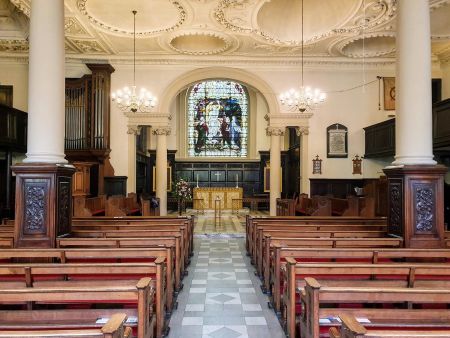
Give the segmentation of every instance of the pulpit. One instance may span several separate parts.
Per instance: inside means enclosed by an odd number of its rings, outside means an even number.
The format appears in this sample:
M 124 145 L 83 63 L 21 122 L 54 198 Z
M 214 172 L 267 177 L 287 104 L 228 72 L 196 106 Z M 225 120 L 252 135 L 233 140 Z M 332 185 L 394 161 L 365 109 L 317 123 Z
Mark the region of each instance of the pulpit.
M 242 210 L 242 205 L 243 189 L 239 187 L 238 188 L 232 187 L 201 187 L 199 188 L 194 188 L 193 193 L 194 209 L 201 209 L 201 205 L 205 209 L 214 209 L 215 205 L 214 206 L 215 200 L 220 200 L 220 206 L 222 210 L 231 209 L 233 208 L 233 200 L 239 200 L 237 207 Z

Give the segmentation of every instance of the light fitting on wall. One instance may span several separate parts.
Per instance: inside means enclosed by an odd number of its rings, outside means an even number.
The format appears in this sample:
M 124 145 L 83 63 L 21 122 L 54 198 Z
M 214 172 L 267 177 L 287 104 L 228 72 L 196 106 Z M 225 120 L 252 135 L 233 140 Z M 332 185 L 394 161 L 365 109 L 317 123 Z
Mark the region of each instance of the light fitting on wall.
M 123 111 L 128 112 L 134 112 L 132 113 L 140 112 L 145 113 L 150 111 L 156 104 L 157 98 L 144 88 L 142 88 L 137 92 L 136 85 L 136 18 L 137 10 L 132 10 L 134 22 L 133 33 L 133 86 L 127 86 L 122 89 L 112 93 L 112 101 L 116 102 L 118 107 Z
M 290 111 L 298 111 L 302 113 L 306 111 L 310 111 L 317 107 L 320 103 L 324 102 L 326 98 L 326 94 L 319 89 L 313 89 L 308 86 L 304 87 L 304 21 L 303 4 L 303 0 L 301 0 L 301 69 L 301 86 L 299 90 L 291 89 L 285 93 L 281 94 L 279 98 L 282 105 L 286 105 Z

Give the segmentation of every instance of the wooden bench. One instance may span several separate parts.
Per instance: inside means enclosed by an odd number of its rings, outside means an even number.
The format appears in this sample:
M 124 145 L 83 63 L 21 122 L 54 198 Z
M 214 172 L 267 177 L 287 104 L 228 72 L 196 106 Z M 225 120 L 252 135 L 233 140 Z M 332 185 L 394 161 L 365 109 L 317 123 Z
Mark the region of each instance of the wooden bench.
M 310 277 L 317 278 L 319 282 L 326 286 L 367 287 L 435 288 L 450 287 L 450 270 L 447 264 L 419 264 L 415 263 L 389 264 L 320 264 L 322 263 L 299 264 L 288 258 L 287 261 L 284 280 L 285 280 L 284 292 L 282 292 L 282 299 L 281 310 L 287 333 L 291 337 L 295 336 L 297 306 L 298 294 L 305 285 L 305 278 Z M 341 300 L 345 302 L 345 297 Z M 310 311 L 307 316 L 311 316 Z
M 397 322 L 393 331 L 392 327 L 384 330 L 379 328 L 367 328 L 360 324 L 355 316 L 347 314 L 341 314 L 339 317 L 342 324 L 341 325 L 340 331 L 335 327 L 330 328 L 330 337 L 333 338 L 400 338 L 417 338 L 422 337 L 445 338 L 450 337 L 450 330 L 448 329 L 436 327 L 426 327 L 425 330 L 406 330 L 400 329 L 402 324 L 403 323 Z M 425 313 L 429 316 L 429 310 Z M 394 326 L 394 323 L 390 324 Z M 420 324 L 420 319 L 418 321 Z
M 126 314 L 118 314 L 111 315 L 111 317 L 103 327 L 96 329 L 64 329 L 40 330 L 38 329 L 34 330 L 26 329 L 28 321 L 24 321 L 23 324 L 24 329 L 11 331 L 0 329 L 0 338 L 11 338 L 15 337 L 26 338 L 53 338 L 58 337 L 62 338 L 66 337 L 97 338 L 97 337 L 104 338 L 131 338 L 132 332 L 132 328 L 123 326 L 127 318 Z M 1 319 L 0 321 L 0 328 L 1 326 Z
M 339 323 L 320 323 L 320 319 L 332 318 L 346 314 L 366 318 L 371 322 L 365 326 L 376 327 L 383 327 L 392 331 L 399 329 L 424 329 L 428 332 L 434 329 L 450 331 L 450 310 L 446 309 L 447 304 L 450 304 L 450 289 L 436 289 L 416 288 L 412 289 L 392 287 L 371 287 L 341 286 L 324 286 L 313 278 L 306 278 L 305 287 L 301 292 L 301 303 L 303 309 L 300 318 L 300 338 L 315 338 L 324 333 L 328 333 L 331 326 L 339 326 Z M 438 305 L 443 304 L 441 310 L 429 309 L 430 305 Z M 376 308 L 377 303 L 380 307 Z
M 173 226 L 173 229 L 168 225 L 159 230 L 156 226 L 154 230 L 75 230 L 71 232 L 70 238 L 138 238 L 143 239 L 147 238 L 168 237 L 179 238 L 180 252 L 183 257 L 181 268 L 185 271 L 186 266 L 189 262 L 189 249 L 186 242 L 186 232 L 184 228 L 179 226 Z
M 115 248 L 110 252 L 121 252 L 117 249 L 131 248 L 135 249 L 138 248 L 143 252 L 154 249 L 156 247 L 166 247 L 175 248 L 174 261 L 174 268 L 175 290 L 178 291 L 182 290 L 181 278 L 184 272 L 182 268 L 183 264 L 183 255 L 181 254 L 180 243 L 180 237 L 157 237 L 153 238 L 140 239 L 134 238 L 120 238 L 116 239 L 98 238 L 61 238 L 57 239 L 57 247 L 65 249 L 72 248 L 88 248 L 92 249 L 94 248 L 98 249 L 103 248 Z
M 306 247 L 313 248 L 317 247 L 330 248 L 398 248 L 403 246 L 403 240 L 400 238 L 322 238 L 311 238 L 301 237 L 297 238 L 289 237 L 272 237 L 269 235 L 264 238 L 264 240 L 261 245 L 261 253 L 258 253 L 256 260 L 256 268 L 259 275 L 263 276 L 264 269 L 269 269 L 270 265 L 269 261 L 271 252 L 273 249 L 274 245 L 279 245 L 287 247 L 293 246 L 294 247 Z
M 137 202 L 137 198 L 135 194 L 129 194 L 129 196 L 120 196 L 122 195 L 111 196 L 106 200 L 105 211 L 105 216 L 126 216 L 137 215 L 141 214 L 141 208 Z
M 266 229 L 262 228 L 258 229 L 257 240 L 257 245 L 255 246 L 254 261 L 257 267 L 258 274 L 262 277 L 263 273 L 264 265 L 268 260 L 269 250 L 271 250 L 271 239 L 291 239 L 293 240 L 299 238 L 320 238 L 324 239 L 337 238 L 387 238 L 386 232 L 379 230 L 370 230 L 366 231 L 360 230 L 347 231 L 339 230 L 322 231 L 300 230 L 278 230 Z M 361 245 L 366 241 L 362 241 Z M 380 247 L 379 243 L 376 247 Z M 396 243 L 395 246 L 399 246 Z
M 89 286 L 60 286 L 37 288 L 9 289 L 0 288 L 0 306 L 6 310 L 0 310 L 0 330 L 15 330 L 24 328 L 24 321 L 29 329 L 51 330 L 56 327 L 63 329 L 80 327 L 91 328 L 100 327 L 95 322 L 100 317 L 107 318 L 118 312 L 122 312 L 129 316 L 137 316 L 137 324 L 131 326 L 137 329 L 137 338 L 161 337 L 158 333 L 154 334 L 156 325 L 156 320 L 154 310 L 154 291 L 151 278 L 143 278 L 133 285 L 105 286 L 101 285 Z M 130 304 L 129 308 L 117 310 L 117 304 L 124 303 Z M 17 305 L 29 304 L 28 309 L 24 310 L 17 310 Z M 88 308 L 96 304 L 102 304 L 102 309 Z M 56 304 L 68 308 L 51 310 Z M 34 303 L 39 304 L 39 308 L 33 309 Z M 81 304 L 85 308 L 75 309 Z
M 102 196 L 88 198 L 84 196 L 75 196 L 73 199 L 73 215 L 76 217 L 89 217 L 96 216 L 105 215 L 106 195 L 100 195 Z
M 246 248 L 248 253 L 252 254 L 253 250 L 252 246 L 255 240 L 255 231 L 257 226 L 266 226 L 279 227 L 283 226 L 284 227 L 279 229 L 289 229 L 289 226 L 304 226 L 308 225 L 309 227 L 304 229 L 315 230 L 338 230 L 345 226 L 345 230 L 380 230 L 387 229 L 387 222 L 386 218 L 380 217 L 371 218 L 359 217 L 316 217 L 294 216 L 267 216 L 261 217 L 246 215 Z
M 193 252 L 194 216 L 175 217 L 171 216 L 152 216 L 138 217 L 129 216 L 125 217 L 98 217 L 72 218 L 72 230 L 92 230 L 94 229 L 105 230 L 109 229 L 114 230 L 126 229 L 131 230 L 145 229 L 153 226 L 160 227 L 166 225 L 175 225 L 186 226 L 187 231 L 186 235 L 188 240 L 186 247 L 189 247 L 189 255 L 192 256 Z
M 166 329 L 166 303 L 167 295 L 166 291 L 165 274 L 166 270 L 165 263 L 165 259 L 158 258 L 154 263 L 75 263 L 43 264 L 0 264 L 0 288 L 9 288 L 14 287 L 15 289 L 30 288 L 38 289 L 52 287 L 80 287 L 93 288 L 98 285 L 115 287 L 122 285 L 128 286 L 135 283 L 141 278 L 149 277 L 154 290 L 155 300 L 156 329 L 157 337 L 161 337 Z
M 450 263 L 450 250 L 446 249 L 413 249 L 395 248 L 391 249 L 381 248 L 341 248 L 337 249 L 321 248 L 308 248 L 286 247 L 279 245 L 275 245 L 270 261 L 269 285 L 267 290 L 271 291 L 270 298 L 276 312 L 280 311 L 281 292 L 280 288 L 285 282 L 281 271 L 285 269 L 286 261 L 301 263 L 342 263 L 346 264 L 351 263 L 382 264 L 405 262 L 412 263 L 422 263 L 426 262 L 435 263 Z
M 154 208 L 151 204 L 151 200 L 149 199 L 145 199 L 141 196 L 140 195 L 141 210 L 142 216 L 159 216 L 160 214 L 160 199 L 158 198 L 156 198 L 157 204 L 158 202 L 158 207 Z
M 175 273 L 174 268 L 174 246 L 163 247 L 145 248 L 145 250 L 132 248 L 120 248 L 113 251 L 109 249 L 90 248 L 76 249 L 13 249 L 0 251 L 0 264 L 15 263 L 106 263 L 138 263 L 155 262 L 158 258 L 162 258 L 166 264 L 166 284 L 167 293 L 166 306 L 169 313 L 173 310 L 175 281 L 174 278 Z

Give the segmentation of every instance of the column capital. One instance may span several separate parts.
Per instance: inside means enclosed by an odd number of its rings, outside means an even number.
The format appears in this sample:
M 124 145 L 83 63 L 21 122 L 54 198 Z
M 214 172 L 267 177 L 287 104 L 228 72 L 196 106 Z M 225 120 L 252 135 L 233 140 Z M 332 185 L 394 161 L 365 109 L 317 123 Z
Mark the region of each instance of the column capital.
M 309 135 L 309 127 L 307 126 L 300 126 L 296 127 L 296 135 L 298 136 L 305 135 Z
M 163 127 L 160 127 L 152 128 L 152 134 L 155 135 L 170 135 L 171 132 L 171 128 L 167 126 Z
M 133 135 L 140 135 L 141 129 L 139 126 L 133 125 L 128 125 L 127 128 L 127 134 L 131 135 L 135 134 Z
M 285 128 L 281 127 L 276 127 L 270 126 L 266 128 L 266 132 L 267 136 L 283 136 L 285 131 Z

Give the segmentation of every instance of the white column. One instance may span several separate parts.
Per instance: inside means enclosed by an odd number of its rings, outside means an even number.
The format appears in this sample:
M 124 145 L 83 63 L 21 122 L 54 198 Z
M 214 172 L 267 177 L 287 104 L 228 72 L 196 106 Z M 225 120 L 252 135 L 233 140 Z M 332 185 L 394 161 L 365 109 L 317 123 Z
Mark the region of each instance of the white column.
M 58 0 L 31 0 L 31 7 L 29 49 L 28 130 L 27 153 L 24 162 L 29 163 L 67 163 L 64 152 L 65 120 L 65 54 L 64 31 L 64 1 Z
M 396 46 L 397 50 L 396 99 L 396 153 L 394 165 L 437 164 L 433 159 L 432 140 L 432 110 L 431 81 L 431 50 L 430 27 L 430 12 L 428 0 L 398 0 Z
M 280 136 L 284 136 L 284 128 L 276 127 L 267 127 L 267 135 L 271 137 L 270 156 L 270 215 L 275 217 L 276 213 L 276 199 L 281 197 L 281 155 Z
M 299 188 L 300 193 L 305 193 L 309 195 L 310 190 L 309 171 L 309 158 L 308 143 L 309 127 L 305 126 L 301 126 L 297 128 L 297 133 L 300 137 L 300 190 Z
M 136 192 L 136 136 L 140 134 L 140 128 L 137 126 L 129 125 L 127 130 L 128 138 L 128 166 L 127 189 L 127 193 Z
M 158 127 L 152 130 L 153 134 L 156 135 L 156 177 L 155 181 L 156 187 L 156 195 L 160 200 L 160 215 L 163 216 L 167 215 L 167 137 L 170 133 L 170 127 Z

